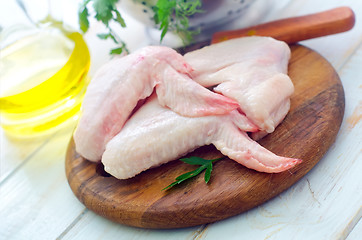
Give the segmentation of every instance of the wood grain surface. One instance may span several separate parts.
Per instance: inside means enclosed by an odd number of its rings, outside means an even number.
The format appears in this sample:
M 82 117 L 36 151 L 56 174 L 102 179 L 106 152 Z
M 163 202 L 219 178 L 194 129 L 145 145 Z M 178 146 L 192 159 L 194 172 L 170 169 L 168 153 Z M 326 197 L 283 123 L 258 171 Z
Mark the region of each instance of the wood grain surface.
M 299 158 L 303 160 L 301 164 L 288 171 L 276 174 L 261 173 L 248 169 L 237 163 L 227 158 L 215 163 L 210 182 L 205 184 L 202 174 L 194 179 L 179 185 L 167 191 L 161 191 L 164 187 L 173 182 L 176 176 L 196 168 L 179 161 L 173 161 L 159 167 L 148 170 L 131 179 L 125 180 L 119 180 L 104 172 L 102 164 L 89 162 L 76 153 L 73 140 L 69 143 L 66 159 L 66 174 L 70 187 L 79 200 L 88 208 L 100 215 L 117 222 L 128 225 L 145 228 L 178 228 L 198 225 L 218 221 L 236 215 L 261 204 L 276 196 L 291 186 L 315 166 L 334 141 L 338 132 L 344 113 L 344 92 L 339 77 L 331 65 L 319 54 L 301 45 L 292 45 L 292 56 L 289 66 L 289 74 L 295 86 L 295 92 L 291 99 L 291 109 L 284 121 L 279 125 L 275 131 L 259 141 L 260 144 L 277 154 L 289 157 Z M 188 155 L 200 156 L 206 158 L 214 158 L 222 155 L 212 146 L 205 146 Z
M 213 36 L 211 42 L 212 44 L 230 39 L 253 35 L 262 36 L 270 36 L 274 38 L 290 44 L 305 40 L 347 31 L 353 28 L 355 21 L 355 15 L 352 9 L 348 7 L 339 7 L 330 10 L 302 16 L 282 19 L 242 29 L 216 32 Z
M 294 44 L 303 40 L 311 39 L 347 31 L 353 28 L 355 24 L 355 15 L 353 10 L 349 7 L 338 7 L 329 10 L 301 16 L 281 19 L 245 28 L 233 30 L 221 31 L 214 33 L 211 40 L 207 40 L 199 42 L 183 47 L 178 48 L 177 51 L 182 54 L 201 48 L 208 45 L 236 38 L 248 36 L 265 36 L 272 37 L 278 40 L 283 41 L 289 44 Z

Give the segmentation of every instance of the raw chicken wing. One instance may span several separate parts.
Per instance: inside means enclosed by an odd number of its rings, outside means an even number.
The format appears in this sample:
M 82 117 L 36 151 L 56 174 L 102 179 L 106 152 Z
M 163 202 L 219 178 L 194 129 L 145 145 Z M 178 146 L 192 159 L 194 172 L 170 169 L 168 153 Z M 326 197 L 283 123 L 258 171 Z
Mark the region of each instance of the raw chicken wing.
M 191 118 L 182 116 L 164 107 L 160 106 L 156 99 L 152 98 L 137 111 L 127 122 L 121 132 L 114 137 L 107 145 L 104 153 L 102 159 L 106 171 L 117 178 L 122 179 L 130 178 L 149 168 L 158 166 L 165 163 L 178 158 L 195 149 L 201 146 L 212 144 L 225 155 L 232 159 L 249 168 L 264 172 L 280 172 L 289 169 L 301 161 L 296 159 L 281 157 L 274 154 L 261 146 L 256 142 L 248 137 L 245 131 L 255 131 L 257 128 L 242 114 L 239 111 L 235 110 L 225 115 L 197 117 Z
M 239 103 L 241 109 L 252 122 L 258 126 L 260 131 L 265 133 L 263 134 L 258 133 L 254 135 L 263 135 L 274 131 L 275 127 L 283 120 L 290 108 L 290 102 L 289 98 L 294 91 L 294 87 L 290 79 L 287 74 L 288 63 L 290 56 L 290 49 L 286 43 L 267 37 L 253 37 L 245 37 L 231 40 L 208 46 L 186 54 L 185 59 L 195 70 L 191 73 L 194 80 L 206 87 L 214 87 L 214 91 L 222 94 L 235 100 Z
M 160 104 L 169 107 L 182 115 L 191 117 L 212 114 L 225 114 L 238 107 L 237 102 L 207 89 L 190 79 L 189 74 L 192 70 L 191 68 L 177 52 L 167 47 L 146 47 L 130 55 L 112 60 L 100 69 L 92 80 L 87 90 L 82 107 L 82 114 L 74 135 L 75 144 L 77 152 L 89 160 L 94 161 L 100 160 L 108 141 L 120 131 L 126 121 L 134 110 L 139 101 L 151 95 L 155 88 Z

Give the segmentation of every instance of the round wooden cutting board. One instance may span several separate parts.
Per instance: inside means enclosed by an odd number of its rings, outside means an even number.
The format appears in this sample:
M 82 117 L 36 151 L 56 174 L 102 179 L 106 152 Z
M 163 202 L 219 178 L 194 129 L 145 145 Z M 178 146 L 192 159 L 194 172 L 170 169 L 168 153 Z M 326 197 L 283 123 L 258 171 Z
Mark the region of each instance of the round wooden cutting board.
M 214 222 L 243 212 L 261 204 L 274 197 L 287 189 L 313 168 L 334 141 L 338 132 L 344 113 L 344 91 L 338 75 L 330 64 L 321 56 L 308 48 L 298 45 L 292 45 L 292 56 L 289 67 L 289 74 L 295 86 L 295 92 L 291 100 L 291 109 L 284 121 L 277 127 L 276 131 L 259 141 L 260 144 L 278 155 L 302 159 L 302 163 L 291 170 L 276 174 L 261 173 L 247 168 L 231 160 L 226 158 L 215 163 L 210 182 L 206 185 L 202 174 L 166 191 L 161 190 L 170 184 L 178 175 L 197 168 L 179 161 L 173 161 L 159 167 L 148 170 L 131 179 L 125 180 L 119 180 L 105 173 L 101 163 L 93 163 L 84 159 L 76 152 L 73 140 L 70 142 L 66 158 L 66 174 L 70 187 L 79 200 L 88 208 L 100 215 L 117 222 L 128 225 L 147 228 L 180 228 Z M 204 146 L 187 156 L 199 156 L 210 159 L 222 156 L 213 146 Z

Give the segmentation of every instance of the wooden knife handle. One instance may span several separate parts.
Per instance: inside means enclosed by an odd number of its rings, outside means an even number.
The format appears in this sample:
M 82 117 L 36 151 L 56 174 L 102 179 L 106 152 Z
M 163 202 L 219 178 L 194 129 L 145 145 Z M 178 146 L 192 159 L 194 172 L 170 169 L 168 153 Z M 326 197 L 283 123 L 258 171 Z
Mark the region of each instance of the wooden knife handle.
M 288 18 L 266 23 L 243 29 L 218 32 L 213 35 L 211 43 L 215 43 L 235 38 L 246 36 L 251 36 L 255 35 L 260 36 L 269 36 L 279 40 L 284 41 L 289 44 L 304 40 L 320 37 L 350 30 L 354 26 L 355 20 L 355 15 L 351 8 L 347 7 L 339 7 L 326 11 L 308 15 L 298 17 Z

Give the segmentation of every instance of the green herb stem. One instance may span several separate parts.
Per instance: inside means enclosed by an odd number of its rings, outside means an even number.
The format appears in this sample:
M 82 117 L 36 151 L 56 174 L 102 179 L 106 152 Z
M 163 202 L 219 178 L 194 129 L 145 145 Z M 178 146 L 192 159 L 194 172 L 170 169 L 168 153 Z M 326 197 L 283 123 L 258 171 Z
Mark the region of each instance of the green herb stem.
M 179 184 L 189 179 L 198 175 L 204 170 L 205 170 L 205 174 L 204 179 L 206 183 L 208 183 L 211 177 L 212 167 L 213 163 L 216 161 L 223 159 L 223 158 L 224 157 L 211 160 L 207 160 L 199 157 L 189 157 L 191 158 L 187 158 L 179 159 L 185 163 L 192 165 L 199 165 L 201 166 L 196 169 L 185 173 L 177 177 L 176 177 L 175 181 L 166 187 L 161 190 L 167 190 L 178 184 Z

